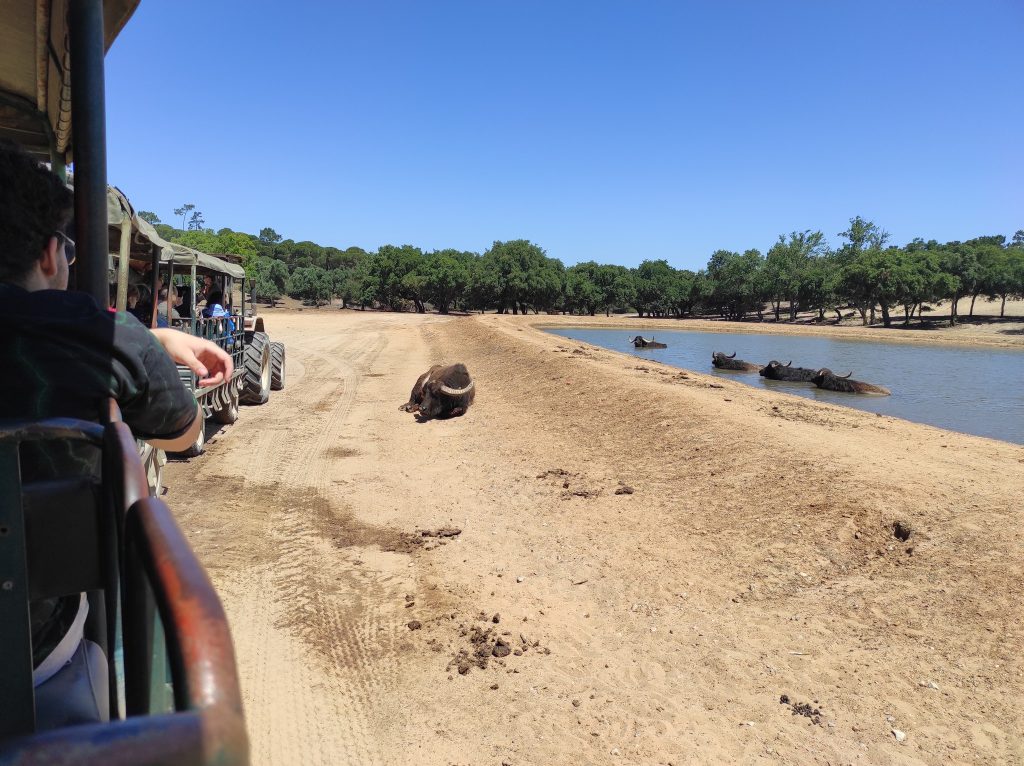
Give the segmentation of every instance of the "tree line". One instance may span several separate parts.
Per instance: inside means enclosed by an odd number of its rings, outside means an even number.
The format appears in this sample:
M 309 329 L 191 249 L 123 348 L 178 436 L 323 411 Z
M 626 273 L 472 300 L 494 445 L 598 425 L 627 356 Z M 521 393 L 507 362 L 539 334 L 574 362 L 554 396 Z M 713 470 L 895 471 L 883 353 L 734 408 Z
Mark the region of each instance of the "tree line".
M 970 298 L 970 315 L 978 296 L 1001 301 L 1001 317 L 1008 298 L 1024 298 L 1024 230 L 1018 230 L 1009 240 L 1001 234 L 945 243 L 917 238 L 902 247 L 890 245 L 888 232 L 859 216 L 851 219 L 838 248 L 831 248 L 821 230 L 781 234 L 766 252 L 716 250 L 702 270 L 676 269 L 665 260 L 645 260 L 635 268 L 589 261 L 566 267 L 529 240 L 496 241 L 483 254 L 453 249 L 425 251 L 411 245 L 384 245 L 371 253 L 355 246 L 344 249 L 284 239 L 270 227 L 256 235 L 201 227 L 202 215 L 193 206 L 176 209 L 177 216 L 193 213 L 186 229 L 163 224 L 153 213 L 141 212 L 164 238 L 210 253 L 232 253 L 242 257 L 254 298 L 272 303 L 286 294 L 318 306 L 338 298 L 345 305 L 393 310 L 481 311 L 589 314 L 629 311 L 652 317 L 718 316 L 738 321 L 752 316 L 794 320 L 799 313 L 814 312 L 820 321 L 855 309 L 864 324 L 909 320 L 948 302 L 948 322 L 956 324 L 959 299 Z

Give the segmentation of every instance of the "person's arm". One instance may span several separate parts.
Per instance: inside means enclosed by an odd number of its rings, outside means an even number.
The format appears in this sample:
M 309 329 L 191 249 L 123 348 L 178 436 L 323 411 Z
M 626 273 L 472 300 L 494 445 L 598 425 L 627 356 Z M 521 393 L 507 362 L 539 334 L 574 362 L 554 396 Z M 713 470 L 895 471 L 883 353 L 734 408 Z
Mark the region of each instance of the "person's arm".
M 230 355 L 214 343 L 170 328 L 157 328 L 150 330 L 174 362 L 189 367 L 197 377 L 199 387 L 208 387 L 217 385 L 233 376 L 233 363 Z
M 197 403 L 197 412 L 186 432 L 173 439 L 163 439 L 151 438 L 144 440 L 149 444 L 158 449 L 162 449 L 169 452 L 180 452 L 186 450 L 195 443 L 200 433 L 200 429 L 205 427 L 205 420 L 201 409 Z

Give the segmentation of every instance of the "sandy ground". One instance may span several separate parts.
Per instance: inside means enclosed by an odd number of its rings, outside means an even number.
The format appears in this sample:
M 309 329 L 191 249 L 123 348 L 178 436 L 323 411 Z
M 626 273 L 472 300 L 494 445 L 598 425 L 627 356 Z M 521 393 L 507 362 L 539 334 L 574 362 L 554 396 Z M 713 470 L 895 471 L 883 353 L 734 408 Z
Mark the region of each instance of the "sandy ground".
M 642 764 L 737 763 L 840 764 L 1024 763 L 1024 613 L 1019 592 L 1024 568 L 1024 448 L 687 373 L 544 334 L 531 326 L 539 317 L 442 317 L 327 311 L 274 312 L 268 327 L 288 347 L 288 387 L 214 437 L 205 456 L 167 467 L 168 500 L 215 582 L 232 622 L 255 764 Z M 422 424 L 398 409 L 418 374 L 440 361 L 465 361 L 478 382 L 477 401 L 465 417 Z

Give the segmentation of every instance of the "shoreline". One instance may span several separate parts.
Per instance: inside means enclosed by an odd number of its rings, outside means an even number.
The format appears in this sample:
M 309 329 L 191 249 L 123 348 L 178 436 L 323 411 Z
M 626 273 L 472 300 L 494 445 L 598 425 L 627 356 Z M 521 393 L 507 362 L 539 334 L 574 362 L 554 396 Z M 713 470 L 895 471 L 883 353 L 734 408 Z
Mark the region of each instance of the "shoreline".
M 978 330 L 976 325 L 962 325 L 952 328 L 917 329 L 816 325 L 812 326 L 769 322 L 758 323 L 700 319 L 661 319 L 639 318 L 634 315 L 615 315 L 611 317 L 592 317 L 557 315 L 527 315 L 528 323 L 539 329 L 547 328 L 648 329 L 729 334 L 760 334 L 818 336 L 872 342 L 980 347 L 1024 350 L 1024 321 L 1005 322 L 1005 328 L 1020 335 L 1003 334 L 997 331 Z

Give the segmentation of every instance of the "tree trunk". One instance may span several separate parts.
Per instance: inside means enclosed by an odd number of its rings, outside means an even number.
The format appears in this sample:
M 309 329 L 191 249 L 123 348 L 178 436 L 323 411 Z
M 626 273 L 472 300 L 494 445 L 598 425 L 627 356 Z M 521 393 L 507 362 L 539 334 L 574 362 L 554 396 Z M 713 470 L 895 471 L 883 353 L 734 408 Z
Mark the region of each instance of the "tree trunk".
M 876 307 L 873 303 L 870 308 L 870 320 L 869 324 L 872 325 L 876 322 L 875 316 L 875 311 Z
M 978 293 L 974 293 L 972 296 L 969 313 L 969 317 L 973 317 L 973 312 L 975 303 Z
M 840 309 L 837 307 L 833 309 L 837 315 L 837 323 L 840 323 L 842 320 L 842 315 Z
M 883 323 L 883 326 L 887 328 L 891 327 L 891 320 L 888 308 L 884 303 L 881 306 L 881 311 Z
M 956 313 L 958 300 L 959 298 L 957 294 L 954 294 L 951 302 L 951 306 L 949 319 L 949 323 L 950 327 L 955 326 L 957 317 Z
M 773 307 L 776 324 L 780 321 L 780 309 L 781 301 L 773 301 Z
M 857 308 L 862 318 L 862 325 L 867 327 L 868 323 L 867 314 L 867 310 L 865 306 L 859 305 L 858 304 Z
M 910 318 L 912 314 L 913 310 L 913 306 L 908 306 L 904 303 L 904 310 L 905 314 L 904 327 L 909 326 Z
M 1002 300 L 1000 313 L 1000 317 L 1003 318 L 1004 316 L 1005 308 L 1006 294 L 1002 294 Z

